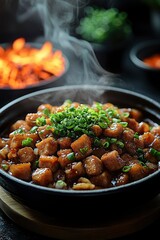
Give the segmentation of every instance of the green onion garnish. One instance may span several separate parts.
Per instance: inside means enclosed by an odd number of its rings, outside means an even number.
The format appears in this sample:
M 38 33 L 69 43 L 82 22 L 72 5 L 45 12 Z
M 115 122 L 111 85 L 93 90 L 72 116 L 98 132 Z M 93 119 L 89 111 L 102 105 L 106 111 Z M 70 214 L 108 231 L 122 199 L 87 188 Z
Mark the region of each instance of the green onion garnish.
M 44 114 L 49 117 L 50 113 L 50 110 L 47 108 L 46 107 L 43 111 Z
M 24 129 L 20 128 L 18 129 L 17 129 L 12 133 L 17 134 L 21 134 L 25 133 Z
M 103 146 L 106 150 L 109 146 L 111 144 L 107 141 L 103 143 Z
M 116 143 L 117 142 L 117 138 L 110 138 L 109 142 L 112 144 L 112 143 Z
M 62 189 L 66 187 L 67 185 L 63 180 L 59 180 L 55 183 L 55 187 L 58 189 Z
M 139 136 L 137 132 L 135 132 L 134 137 L 135 138 L 139 139 Z
M 132 166 L 123 166 L 122 171 L 123 172 L 125 173 L 130 171 L 131 167 Z
M 31 146 L 31 145 L 33 141 L 33 139 L 28 137 L 27 139 L 22 140 L 22 145 L 23 147 L 27 146 Z
M 120 123 L 123 127 L 127 127 L 128 126 L 128 122 L 120 122 Z
M 137 150 L 138 160 L 142 162 L 146 162 L 146 158 L 145 160 L 144 155 L 143 149 L 139 148 Z
M 75 160 L 75 156 L 74 152 L 72 152 L 68 154 L 67 155 L 68 160 L 73 161 Z
M 54 134 L 58 135 L 59 136 L 63 136 L 65 135 L 71 137 L 77 137 L 83 135 L 81 134 L 86 134 L 90 136 L 94 136 L 95 138 L 95 134 L 92 130 L 92 126 L 97 125 L 98 125 L 102 128 L 107 128 L 110 123 L 110 121 L 107 114 L 105 110 L 103 110 L 100 106 L 102 105 L 97 105 L 99 106 L 99 110 L 92 107 L 88 107 L 87 105 L 83 104 L 82 104 L 77 107 L 66 105 L 66 106 L 62 112 L 50 113 L 50 118 L 52 125 L 54 129 Z
M 159 159 L 160 159 L 160 151 L 157 150 L 153 148 L 150 148 L 149 152 L 155 157 Z
M 101 146 L 101 143 L 100 139 L 96 138 L 94 140 L 94 146 L 99 147 Z
M 88 147 L 83 147 L 85 148 L 80 148 L 80 153 L 81 151 L 82 155 L 86 154 L 87 150 L 88 152 Z
M 44 126 L 46 124 L 46 120 L 44 116 L 37 118 L 36 121 L 36 125 L 39 126 Z
M 124 143 L 122 141 L 118 140 L 116 143 L 117 146 L 121 148 L 123 148 L 124 147 Z
M 2 163 L 1 166 L 4 171 L 8 171 L 9 167 L 9 165 L 7 164 Z
M 34 126 L 30 129 L 30 133 L 35 133 L 37 131 L 38 127 L 39 126 Z
M 129 112 L 125 112 L 121 114 L 123 115 L 122 116 L 126 118 L 128 118 L 130 114 Z

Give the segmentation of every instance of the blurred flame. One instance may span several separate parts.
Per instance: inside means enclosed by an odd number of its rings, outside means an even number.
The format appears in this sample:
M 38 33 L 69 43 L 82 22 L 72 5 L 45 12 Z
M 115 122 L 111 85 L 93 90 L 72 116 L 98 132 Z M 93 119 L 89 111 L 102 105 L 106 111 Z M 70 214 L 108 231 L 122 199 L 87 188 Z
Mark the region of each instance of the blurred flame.
M 32 47 L 28 44 L 26 42 L 24 38 L 19 38 L 14 41 L 12 45 L 6 49 L 0 46 L 0 87 L 4 88 L 5 87 L 13 88 L 15 89 L 20 88 L 24 88 L 30 85 L 38 83 L 43 80 L 47 80 L 53 76 L 59 77 L 58 76 L 62 75 L 65 70 L 65 60 L 61 51 L 59 50 L 53 51 L 53 46 L 51 42 L 45 42 L 40 49 Z

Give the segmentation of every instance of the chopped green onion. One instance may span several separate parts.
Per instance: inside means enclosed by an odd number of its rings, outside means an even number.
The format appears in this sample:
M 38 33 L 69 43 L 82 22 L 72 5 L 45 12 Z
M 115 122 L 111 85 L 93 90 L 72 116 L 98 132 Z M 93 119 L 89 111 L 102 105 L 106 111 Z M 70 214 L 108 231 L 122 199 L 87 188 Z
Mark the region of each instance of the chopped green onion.
M 127 126 L 128 122 L 121 122 L 120 115 L 118 112 L 117 107 L 115 107 L 104 109 L 102 104 L 97 102 L 93 105 L 90 108 L 88 105 L 84 104 L 80 104 L 79 106 L 75 107 L 70 104 L 71 103 L 65 102 L 64 104 L 64 108 L 61 112 L 51 113 L 49 115 L 52 127 L 53 127 L 55 137 L 59 137 L 66 136 L 73 138 L 77 138 L 83 134 L 86 134 L 91 137 L 97 137 L 92 129 L 93 125 L 97 125 L 104 129 L 111 125 L 112 123 L 116 123 L 119 122 L 123 125 Z M 43 118 L 39 118 L 41 119 L 37 119 L 36 123 L 38 126 L 42 126 L 46 120 Z
M 159 159 L 160 159 L 160 151 L 157 150 L 153 148 L 150 148 L 149 152 L 155 157 Z
M 117 142 L 117 138 L 110 138 L 109 142 L 112 144 L 112 143 L 116 143 Z
M 105 110 L 102 109 L 101 104 L 97 105 L 99 106 L 97 110 L 99 111 L 96 111 L 93 107 L 89 107 L 83 103 L 76 108 L 73 106 L 69 107 L 71 106 L 66 105 L 66 106 L 62 112 L 51 113 L 50 115 L 50 119 L 53 127 L 55 129 L 54 134 L 59 135 L 57 136 L 62 136 L 65 131 L 66 136 L 72 136 L 71 132 L 76 132 L 77 137 L 85 133 L 86 134 L 90 136 L 95 136 L 95 134 L 92 129 L 92 126 L 97 125 L 98 125 L 102 128 L 106 128 L 110 122 L 107 115 Z
M 103 143 L 103 146 L 105 149 L 109 147 L 110 143 L 107 141 Z
M 143 149 L 139 148 L 137 149 L 137 153 L 140 153 L 138 154 L 143 153 Z
M 46 124 L 46 120 L 44 116 L 37 118 L 36 121 L 36 125 L 39 126 L 44 126 Z
M 63 180 L 59 180 L 55 183 L 55 187 L 58 189 L 62 189 L 66 187 L 67 185 Z
M 116 118 L 112 118 L 112 122 L 114 123 L 118 123 L 122 120 Z
M 123 172 L 125 173 L 130 171 L 131 167 L 132 166 L 123 166 L 122 171 Z
M 39 160 L 36 160 L 35 162 L 36 168 L 39 167 Z
M 144 154 L 143 149 L 139 148 L 137 150 L 138 160 L 142 162 L 145 162 L 147 160 L 144 158 Z
M 116 143 L 117 146 L 121 148 L 124 148 L 124 143 L 122 141 L 118 140 Z
M 139 136 L 137 132 L 135 132 L 134 137 L 135 138 L 139 139 Z
M 8 171 L 9 167 L 9 165 L 4 163 L 2 163 L 1 166 L 4 171 Z
M 94 146 L 99 147 L 101 146 L 101 143 L 100 139 L 96 138 L 94 140 Z
M 107 110 L 106 108 L 107 115 L 111 118 L 115 117 L 118 118 L 119 118 L 119 115 L 116 108 L 108 108 Z
M 37 160 L 33 162 L 32 165 L 32 169 L 35 169 L 39 167 L 39 160 Z
M 31 145 L 33 141 L 33 139 L 28 137 L 27 139 L 22 140 L 22 145 L 23 147 L 27 146 L 31 146 Z
M 100 110 L 102 110 L 102 104 L 98 102 L 95 103 L 97 109 Z
M 17 134 L 21 134 L 25 133 L 25 132 L 23 128 L 18 128 L 20 129 L 17 129 L 12 133 Z
M 46 130 L 53 130 L 53 127 L 49 125 L 47 127 L 46 125 Z
M 30 130 L 31 133 L 35 133 L 37 131 L 38 127 L 39 126 L 33 126 Z
M 81 151 L 82 155 L 86 154 L 87 150 L 88 152 L 88 147 L 83 147 L 85 148 L 80 148 L 80 153 Z
M 64 105 L 68 105 L 72 104 L 72 101 L 70 99 L 66 99 L 63 104 Z
M 128 118 L 130 114 L 129 112 L 124 112 L 122 115 L 123 117 Z
M 120 122 L 120 123 L 123 127 L 127 127 L 128 126 L 128 122 Z
M 47 108 L 46 107 L 43 111 L 44 114 L 49 117 L 50 113 L 50 110 Z
M 68 160 L 73 161 L 75 160 L 75 156 L 74 152 L 72 152 L 68 154 L 67 155 Z
M 103 129 L 107 128 L 108 124 L 105 122 L 99 122 L 98 125 Z
M 147 167 L 147 166 L 143 161 L 139 161 L 139 162 L 142 166 Z

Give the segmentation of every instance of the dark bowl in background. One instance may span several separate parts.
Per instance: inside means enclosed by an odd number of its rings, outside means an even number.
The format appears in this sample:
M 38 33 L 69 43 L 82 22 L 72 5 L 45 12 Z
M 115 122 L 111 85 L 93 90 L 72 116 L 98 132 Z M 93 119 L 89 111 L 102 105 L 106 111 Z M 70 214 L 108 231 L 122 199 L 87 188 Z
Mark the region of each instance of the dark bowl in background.
M 17 89 L 5 88 L 0 88 L 0 107 L 13 100 L 26 94 L 32 93 L 32 92 L 47 88 L 60 86 L 65 85 L 65 77 L 68 71 L 69 67 L 69 61 L 66 56 L 62 52 L 65 62 L 65 69 L 63 73 L 59 76 L 53 76 L 47 79 L 48 80 L 43 80 L 38 83 L 27 86 L 24 88 Z M 27 45 L 28 43 L 31 47 L 38 48 L 39 48 L 43 45 L 40 43 L 30 42 L 26 42 Z M 2 48 L 6 48 L 11 45 L 8 43 L 3 43 L 5 44 L 1 44 Z M 53 49 L 54 52 L 57 49 Z
M 121 215 L 142 207 L 146 203 L 155 197 L 160 193 L 160 170 L 140 180 L 118 187 L 95 190 L 83 191 L 76 191 L 52 189 L 40 186 L 34 185 L 16 178 L 1 170 L 0 171 L 0 185 L 14 198 L 32 209 L 54 216 L 57 220 L 64 221 L 75 224 L 79 222 L 83 223 L 100 222 L 104 219 L 116 218 L 119 214 Z M 6 129 L 14 122 L 19 119 L 24 117 L 27 113 L 36 111 L 38 106 L 43 103 L 49 103 L 55 105 L 63 104 L 64 100 L 69 99 L 83 103 L 93 103 L 93 101 L 98 101 L 102 103 L 110 102 L 120 107 L 132 107 L 140 109 L 144 114 L 144 118 L 148 118 L 160 124 L 160 104 L 157 102 L 141 94 L 115 87 L 83 85 L 83 86 L 76 85 L 76 86 L 63 86 L 46 89 L 25 95 L 9 103 L 0 109 L 0 136 L 2 137 Z M 80 217 L 84 220 L 81 222 Z
M 146 79 L 150 81 L 154 81 L 155 84 L 160 85 L 160 68 L 157 68 L 149 66 L 143 62 L 143 60 L 144 58 L 152 56 L 154 54 L 160 54 L 160 39 L 150 39 L 152 40 L 141 41 L 132 46 L 132 47 L 129 54 L 129 58 L 131 62 L 135 68 L 136 73 L 145 77 Z

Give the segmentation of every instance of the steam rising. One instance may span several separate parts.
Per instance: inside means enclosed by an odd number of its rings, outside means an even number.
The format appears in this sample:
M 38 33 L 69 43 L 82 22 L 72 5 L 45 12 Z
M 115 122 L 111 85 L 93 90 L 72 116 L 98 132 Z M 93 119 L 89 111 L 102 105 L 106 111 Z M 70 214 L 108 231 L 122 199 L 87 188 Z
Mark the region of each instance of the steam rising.
M 83 12 L 84 7 L 88 4 L 90 0 L 32 0 L 28 1 L 24 0 L 19 0 L 19 9 L 20 7 L 24 8 L 24 5 L 31 7 L 31 11 L 37 10 L 41 19 L 43 25 L 44 31 L 44 35 L 45 40 L 52 42 L 54 47 L 62 50 L 63 52 L 69 60 L 69 71 L 65 77 L 66 85 L 85 84 L 95 84 L 114 85 L 121 84 L 121 80 L 118 79 L 118 75 L 113 74 L 103 69 L 97 60 L 91 45 L 87 41 L 81 40 L 75 37 L 71 34 L 75 23 L 79 21 L 79 17 L 81 12 Z M 8 2 L 12 2 L 11 0 Z M 23 16 L 27 17 L 26 15 Z
M 70 72 L 66 80 L 67 84 L 91 84 L 98 83 L 99 80 L 104 83 L 109 85 L 109 84 L 113 83 L 114 79 L 113 74 L 106 71 L 101 67 L 97 60 L 93 50 L 90 44 L 84 40 L 80 40 L 71 35 L 73 24 L 78 20 L 79 14 L 83 11 L 83 7 L 88 3 L 88 1 L 82 0 L 70 0 L 66 1 L 62 0 L 48 0 L 46 1 L 41 1 L 41 5 L 40 3 L 39 6 L 43 10 L 43 14 L 41 14 L 43 17 L 42 21 L 44 22 L 45 38 L 48 40 L 52 41 L 55 46 L 63 50 L 68 57 L 68 59 L 72 59 L 69 66 Z M 78 62 L 76 64 L 75 58 Z

